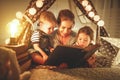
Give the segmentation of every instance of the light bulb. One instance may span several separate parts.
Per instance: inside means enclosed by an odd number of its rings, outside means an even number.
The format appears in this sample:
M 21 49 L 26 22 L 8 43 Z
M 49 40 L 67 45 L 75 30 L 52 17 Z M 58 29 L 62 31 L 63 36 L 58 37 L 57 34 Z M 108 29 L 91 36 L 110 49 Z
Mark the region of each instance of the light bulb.
M 95 15 L 93 19 L 95 20 L 93 21 L 97 21 L 101 18 L 100 17 L 99 15 Z
M 81 2 L 84 7 L 88 5 L 88 1 L 86 0 L 84 0 Z
M 18 11 L 16 14 L 16 16 L 18 19 L 22 19 L 23 17 L 23 16 L 22 12 Z
M 30 8 L 29 11 L 30 14 L 33 15 L 37 13 L 35 12 L 37 12 L 35 8 Z
M 99 20 L 97 23 L 98 26 L 104 26 L 104 21 L 103 20 Z
M 20 24 L 18 19 L 14 19 L 11 23 L 10 21 L 9 27 L 10 25 L 10 29 L 11 37 L 15 37 L 16 34 L 18 30 L 18 27 Z
M 85 8 L 86 11 L 91 11 L 92 10 L 92 6 L 91 5 L 87 5 Z
M 95 13 L 92 11 L 91 10 L 88 14 L 89 17 L 94 17 Z
M 41 0 L 37 0 L 36 2 L 36 6 L 39 8 L 41 8 L 43 5 L 43 1 Z

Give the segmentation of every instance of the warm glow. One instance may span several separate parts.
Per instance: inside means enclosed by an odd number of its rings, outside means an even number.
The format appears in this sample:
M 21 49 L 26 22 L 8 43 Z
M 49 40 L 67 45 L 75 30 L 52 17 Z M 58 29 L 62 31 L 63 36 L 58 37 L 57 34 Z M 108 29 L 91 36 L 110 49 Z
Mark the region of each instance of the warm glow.
M 33 15 L 37 13 L 35 12 L 37 12 L 35 8 L 30 8 L 29 11 L 30 14 Z
M 87 5 L 85 8 L 86 11 L 91 11 L 92 10 L 92 6 L 91 5 Z
M 10 38 L 9 38 L 5 40 L 5 44 L 10 44 Z
M 100 26 L 104 26 L 104 22 L 105 21 L 101 20 L 99 21 L 98 21 L 97 25 Z
M 88 5 L 89 2 L 87 0 L 83 0 L 82 3 L 82 4 L 84 7 Z
M 11 22 L 10 23 L 9 27 L 10 25 L 10 31 L 11 37 L 15 37 L 18 30 L 19 20 L 15 19 Z
M 99 15 L 95 15 L 93 19 L 95 20 L 93 21 L 97 21 L 101 18 L 100 17 Z
M 38 0 L 36 1 L 36 5 L 39 9 L 40 8 L 43 6 L 43 0 Z
M 88 13 L 89 18 L 90 17 L 94 17 L 95 13 L 92 11 Z
M 16 14 L 16 16 L 18 19 L 22 19 L 23 17 L 23 16 L 22 12 L 18 11 Z

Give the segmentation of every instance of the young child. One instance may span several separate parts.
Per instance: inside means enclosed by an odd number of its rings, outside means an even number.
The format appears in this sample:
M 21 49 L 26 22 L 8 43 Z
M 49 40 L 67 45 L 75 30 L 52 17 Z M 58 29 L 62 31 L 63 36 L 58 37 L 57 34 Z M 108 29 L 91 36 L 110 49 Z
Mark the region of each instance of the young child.
M 34 63 L 41 64 L 45 64 L 43 63 L 47 60 L 49 53 L 50 55 L 50 49 L 51 45 L 50 42 L 50 38 L 49 34 L 50 34 L 54 31 L 54 27 L 58 24 L 57 23 L 56 19 L 53 13 L 49 11 L 45 11 L 40 14 L 39 23 L 39 29 L 35 30 L 32 35 L 31 37 L 31 41 L 33 45 L 34 50 L 32 49 L 31 49 L 27 52 L 31 53 L 31 56 Z
M 80 28 L 77 35 L 77 39 L 75 45 L 78 46 L 83 49 L 89 46 L 90 45 L 92 45 L 92 43 L 91 43 L 93 39 L 94 35 L 93 36 L 93 31 L 89 26 L 85 26 L 81 28 Z M 95 55 L 94 55 L 87 60 L 87 61 L 90 66 L 93 67 L 93 65 L 95 61 Z
M 82 49 L 83 49 L 89 46 L 89 44 L 90 46 L 93 39 L 94 35 L 93 37 L 93 31 L 89 26 L 85 26 L 81 28 L 80 28 L 76 36 L 76 41 L 74 45 L 72 46 L 76 46 L 81 48 Z M 83 61 L 81 64 L 77 63 L 75 64 L 78 65 L 73 67 L 94 67 L 94 65 L 93 65 L 95 61 L 95 55 L 94 55 L 87 60 L 88 61 L 84 60 Z M 61 63 L 59 67 L 61 68 L 65 68 L 69 67 L 69 65 L 65 63 L 62 63 L 62 65 Z

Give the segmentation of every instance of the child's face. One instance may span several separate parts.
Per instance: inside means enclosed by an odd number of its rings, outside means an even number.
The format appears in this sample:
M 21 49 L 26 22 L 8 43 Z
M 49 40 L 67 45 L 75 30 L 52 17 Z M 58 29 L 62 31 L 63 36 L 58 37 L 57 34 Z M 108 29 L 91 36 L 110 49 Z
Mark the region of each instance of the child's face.
M 79 33 L 76 44 L 82 48 L 83 48 L 87 47 L 90 43 L 91 41 L 90 36 L 84 33 Z
M 64 37 L 69 36 L 69 35 L 71 32 L 71 30 L 73 26 L 73 21 L 68 20 L 66 21 L 62 21 L 59 27 L 59 32 L 62 37 Z
M 45 23 L 40 23 L 40 29 L 47 34 L 51 34 L 54 30 L 54 27 L 57 25 L 54 23 L 52 23 L 48 21 L 43 22 Z

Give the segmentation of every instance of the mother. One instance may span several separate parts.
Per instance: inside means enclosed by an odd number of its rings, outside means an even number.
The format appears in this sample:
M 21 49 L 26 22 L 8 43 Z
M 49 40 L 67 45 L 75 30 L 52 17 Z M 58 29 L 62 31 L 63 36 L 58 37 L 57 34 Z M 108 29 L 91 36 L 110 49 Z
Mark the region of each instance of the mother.
M 75 23 L 74 18 L 75 18 L 73 13 L 68 9 L 63 9 L 65 10 L 61 10 L 58 15 L 57 22 L 58 20 L 58 29 L 54 31 L 52 35 L 53 39 L 53 45 L 54 49 L 57 45 L 73 45 L 75 41 L 75 39 L 76 33 L 72 31 L 72 27 L 73 28 Z

